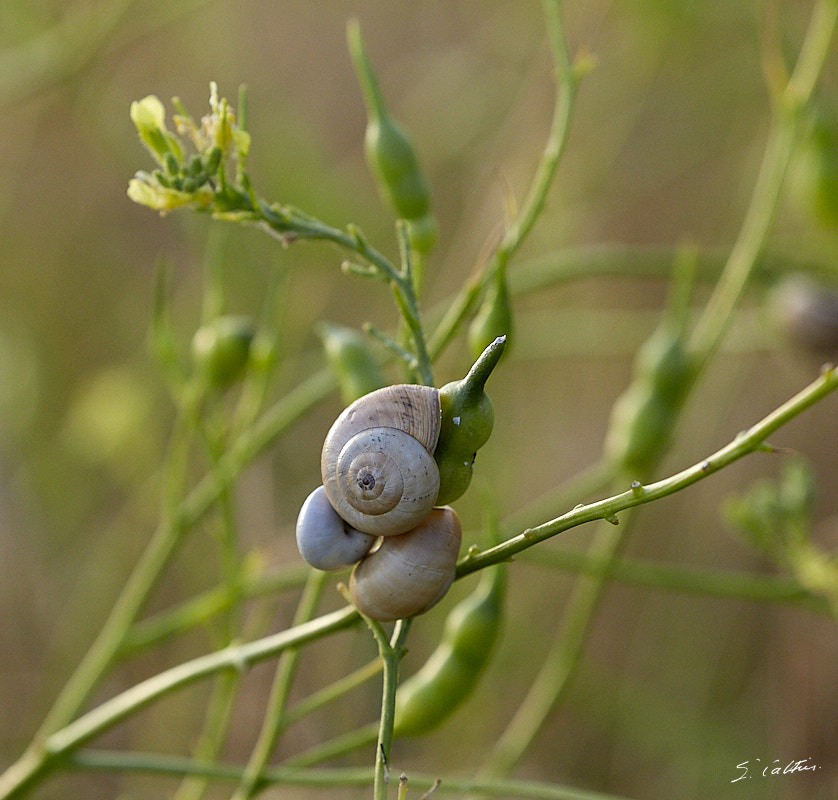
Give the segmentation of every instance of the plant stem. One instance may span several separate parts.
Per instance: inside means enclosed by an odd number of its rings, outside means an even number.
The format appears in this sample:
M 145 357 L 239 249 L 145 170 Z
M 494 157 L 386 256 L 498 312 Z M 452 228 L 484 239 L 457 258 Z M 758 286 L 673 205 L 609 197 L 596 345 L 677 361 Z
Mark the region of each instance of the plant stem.
M 582 576 L 577 580 L 556 630 L 552 645 L 545 658 L 523 701 L 519 705 L 512 719 L 496 743 L 479 774 L 483 777 L 504 775 L 519 760 L 546 719 L 551 709 L 560 703 L 569 685 L 580 659 L 591 623 L 608 584 L 610 568 L 618 559 L 620 550 L 627 539 L 628 525 L 622 524 L 618 528 L 607 522 L 600 522 L 587 554 L 602 561 L 606 567 L 603 572 L 594 576 Z
M 4 800 L 19 796 L 47 771 L 51 770 L 63 758 L 88 741 L 145 706 L 169 693 L 222 670 L 244 670 L 252 664 L 281 652 L 345 628 L 356 622 L 358 615 L 354 608 L 347 606 L 310 622 L 246 644 L 226 647 L 222 650 L 179 664 L 140 683 L 96 707 L 65 727 L 46 737 L 41 748 L 28 751 L 0 777 L 0 797 Z
M 718 345 L 730 321 L 763 246 L 778 204 L 785 174 L 793 151 L 804 106 L 809 102 L 827 54 L 838 16 L 838 4 L 833 0 L 820 0 L 814 9 L 796 66 L 782 95 L 776 99 L 773 118 L 760 169 L 745 218 L 724 270 L 693 333 L 691 347 L 704 364 L 708 361 Z
M 410 625 L 410 620 L 401 619 L 396 622 L 391 641 L 389 641 L 379 623 L 367 619 L 379 648 L 379 653 L 383 665 L 382 700 L 376 748 L 374 787 L 373 800 L 387 800 L 389 775 L 389 756 L 392 742 L 395 713 L 396 694 L 398 683 L 398 669 L 399 663 L 404 654 L 404 645 Z
M 457 576 L 461 577 L 477 570 L 509 559 L 518 553 L 571 528 L 590 521 L 615 517 L 618 512 L 659 499 L 694 484 L 743 457 L 762 448 L 767 437 L 798 415 L 838 388 L 838 373 L 834 367 L 825 367 L 819 377 L 795 396 L 738 436 L 727 445 L 696 464 L 670 477 L 645 486 L 638 484 L 623 493 L 592 503 L 579 506 L 552 520 L 528 529 L 501 544 L 478 553 L 467 553 L 458 563 Z
M 382 671 L 383 666 L 380 657 L 375 659 L 347 674 L 330 684 L 314 692 L 286 711 L 281 720 L 282 729 L 286 728 L 293 722 L 306 716 L 313 711 L 327 704 L 362 685 Z
M 233 800 L 249 800 L 258 790 L 261 780 L 261 776 L 274 750 L 280 731 L 279 722 L 285 708 L 298 661 L 299 652 L 297 648 L 285 650 L 279 661 L 265 712 L 261 729 L 247 764 L 240 784 L 233 796 Z M 327 573 L 311 569 L 308 581 L 299 602 L 293 625 L 298 626 L 311 620 L 319 603 L 327 578 Z
M 594 576 L 607 574 L 611 580 L 656 590 L 761 602 L 783 603 L 801 606 L 816 613 L 833 615 L 829 604 L 825 599 L 813 595 L 796 579 L 785 576 L 751 574 L 659 563 L 635 559 L 621 559 L 612 565 L 603 557 L 591 553 L 545 548 L 527 550 L 523 556 L 526 560 L 546 567 Z
M 84 750 L 74 754 L 68 766 L 87 770 L 143 772 L 166 775 L 196 774 L 220 780 L 239 781 L 242 771 L 240 766 L 215 763 L 202 763 L 174 756 L 131 752 L 127 753 L 96 750 Z M 505 798 L 526 798 L 530 800 L 628 800 L 624 797 L 531 780 L 485 780 L 410 771 L 411 782 L 429 785 L 441 778 L 438 792 L 459 795 L 472 791 Z M 278 767 L 267 771 L 263 777 L 268 784 L 327 788 L 328 787 L 368 786 L 373 776 L 369 768 L 306 769 Z
M 521 245 L 535 223 L 542 209 L 567 140 L 572 110 L 580 75 L 573 69 L 566 44 L 561 14 L 561 0 L 544 0 L 543 4 L 548 37 L 553 56 L 556 89 L 551 127 L 529 191 L 519 213 L 509 226 L 479 279 L 467 282 L 454 300 L 429 341 L 428 348 L 432 358 L 436 357 L 450 340 L 478 297 L 483 286 L 490 281 L 497 271 L 503 269 Z

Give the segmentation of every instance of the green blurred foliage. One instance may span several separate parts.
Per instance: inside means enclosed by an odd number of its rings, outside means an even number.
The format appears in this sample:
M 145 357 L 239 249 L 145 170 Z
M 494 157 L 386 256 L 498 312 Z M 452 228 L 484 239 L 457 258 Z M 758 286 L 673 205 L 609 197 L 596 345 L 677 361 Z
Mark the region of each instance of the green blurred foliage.
M 184 350 L 200 321 L 205 264 L 220 259 L 227 312 L 279 317 L 280 393 L 322 361 L 315 321 L 390 326 L 396 319 L 387 290 L 339 271 L 339 253 L 321 244 L 282 248 L 258 231 L 241 230 L 180 213 L 160 218 L 126 198 L 127 179 L 150 164 L 127 115 L 131 101 L 152 93 L 203 114 L 210 79 L 233 101 L 240 82 L 249 85 L 250 172 L 261 195 L 298 206 L 338 226 L 354 221 L 389 255 L 397 252 L 392 220 L 378 198 L 363 158 L 364 108 L 345 47 L 345 20 L 358 15 L 392 111 L 411 132 L 432 189 L 441 235 L 425 276 L 428 309 L 457 289 L 503 224 L 507 190 L 522 198 L 549 125 L 551 84 L 539 4 L 505 0 L 407 3 L 270 0 L 4 2 L 0 6 L 0 229 L 0 610 L 0 766 L 17 756 L 92 637 L 158 518 L 157 475 L 173 413 L 162 375 L 145 351 L 157 267 L 165 262 L 171 274 L 171 316 Z M 569 702 L 545 727 L 518 773 L 643 799 L 834 798 L 838 775 L 838 644 L 833 623 L 798 610 L 617 587 L 608 592 Z M 568 2 L 566 16 L 573 49 L 595 53 L 598 67 L 583 82 L 568 149 L 544 215 L 521 257 L 590 242 L 728 246 L 739 227 L 764 139 L 769 109 L 759 63 L 760 3 L 684 0 L 615 2 Z M 633 351 L 650 332 L 667 287 L 659 281 L 589 279 L 516 299 L 516 350 L 492 378 L 496 433 L 480 454 L 479 470 L 508 514 L 599 459 L 610 407 L 628 380 Z M 396 744 L 397 768 L 462 772 L 478 762 L 521 700 L 554 629 L 572 578 L 523 562 L 511 566 L 504 643 L 474 696 L 433 738 Z M 744 315 L 681 423 L 661 474 L 700 459 L 808 382 L 817 364 Z M 722 533 L 718 504 L 732 486 L 778 468 L 779 456 L 765 454 L 640 513 L 630 555 L 734 569 L 767 569 L 760 554 Z M 275 563 L 296 560 L 292 528 L 300 502 L 316 482 L 321 438 L 340 406 L 332 396 L 249 470 L 238 494 L 243 540 Z M 813 536 L 835 548 L 838 481 L 833 397 L 778 435 L 808 455 L 820 483 Z M 200 724 L 203 689 L 167 702 L 109 737 L 108 745 L 186 750 Z M 197 530 L 167 575 L 149 612 L 201 590 L 215 581 L 204 530 Z M 782 209 L 770 250 L 800 259 L 835 260 L 836 235 L 789 207 Z M 342 636 L 341 648 L 311 647 L 295 693 L 312 691 L 372 655 L 367 640 Z M 171 782 L 96 776 L 55 779 L 41 796 L 158 797 Z M 227 758 L 245 759 L 261 718 L 270 669 L 248 675 Z M 375 716 L 376 686 L 289 736 L 307 745 Z M 108 684 L 109 694 L 179 659 L 207 651 L 213 642 L 200 633 L 125 665 Z M 730 784 L 741 761 L 811 758 L 823 768 L 816 774 Z M 471 587 L 464 586 L 414 627 L 404 670 L 413 672 L 436 643 L 446 610 Z M 438 384 L 460 377 L 470 358 L 460 339 L 437 365 Z M 811 3 L 785 3 L 779 13 L 793 51 Z M 457 502 L 467 530 L 480 525 L 476 491 Z M 284 626 L 293 602 L 271 600 L 264 607 Z M 823 92 L 838 91 L 838 59 L 831 59 Z M 563 537 L 565 546 L 584 547 L 589 535 L 584 527 Z M 275 275 L 283 281 L 277 308 L 264 308 Z M 309 797 L 287 789 L 268 796 Z

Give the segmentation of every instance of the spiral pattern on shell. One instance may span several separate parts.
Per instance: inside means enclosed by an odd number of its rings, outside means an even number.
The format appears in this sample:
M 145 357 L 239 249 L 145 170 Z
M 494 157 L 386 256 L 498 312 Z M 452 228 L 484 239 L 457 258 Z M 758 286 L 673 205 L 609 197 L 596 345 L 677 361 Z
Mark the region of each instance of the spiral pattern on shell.
M 402 384 L 379 389 L 354 402 L 341 413 L 327 435 L 321 457 L 321 470 L 324 488 L 333 507 L 350 526 L 362 532 L 378 536 L 398 535 L 412 529 L 425 518 L 435 504 L 439 489 L 439 472 L 433 457 L 439 435 L 441 416 L 438 389 L 424 386 Z
M 376 390 L 352 403 L 336 420 L 326 438 L 321 457 L 323 484 L 305 500 L 297 520 L 296 535 L 299 552 L 308 563 L 321 570 L 338 569 L 356 562 L 348 588 L 356 606 L 367 616 L 383 621 L 412 616 L 428 610 L 443 597 L 453 582 L 462 533 L 457 515 L 450 507 L 434 508 L 439 492 L 439 470 L 433 456 L 442 426 L 439 390 L 429 387 L 403 384 Z

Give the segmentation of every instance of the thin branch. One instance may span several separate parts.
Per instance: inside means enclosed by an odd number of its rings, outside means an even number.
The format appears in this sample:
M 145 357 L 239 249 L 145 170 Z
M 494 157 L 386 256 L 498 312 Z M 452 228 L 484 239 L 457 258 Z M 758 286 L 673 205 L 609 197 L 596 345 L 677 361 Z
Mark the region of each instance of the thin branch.
M 833 366 L 826 366 L 821 376 L 795 396 L 716 452 L 692 466 L 668 478 L 645 486 L 637 484 L 623 493 L 592 503 L 579 506 L 559 517 L 529 529 L 499 545 L 479 553 L 468 552 L 458 563 L 457 576 L 461 577 L 482 568 L 507 560 L 523 550 L 580 524 L 600 519 L 614 519 L 620 511 L 670 495 L 705 478 L 743 457 L 762 448 L 767 437 L 838 387 L 838 374 Z

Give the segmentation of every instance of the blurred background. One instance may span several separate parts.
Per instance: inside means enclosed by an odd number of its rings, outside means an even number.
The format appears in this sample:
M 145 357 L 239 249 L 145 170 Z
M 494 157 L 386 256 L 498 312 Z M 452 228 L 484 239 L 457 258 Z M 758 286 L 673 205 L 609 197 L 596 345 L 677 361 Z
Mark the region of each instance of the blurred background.
M 0 6 L 0 667 L 0 767 L 17 758 L 91 640 L 158 520 L 159 487 L 154 477 L 165 451 L 174 412 L 162 376 L 146 346 L 157 269 L 169 268 L 172 319 L 185 349 L 199 321 L 206 263 L 222 262 L 227 310 L 263 316 L 265 295 L 279 280 L 280 394 L 323 362 L 313 324 L 323 318 L 357 327 L 368 320 L 385 329 L 397 320 L 387 288 L 340 272 L 341 253 L 320 243 L 282 247 L 268 236 L 181 212 L 161 217 L 128 201 L 125 188 L 135 170 L 152 167 L 128 117 L 129 103 L 148 94 L 180 98 L 196 119 L 206 112 L 210 80 L 234 103 L 239 84 L 248 84 L 251 179 L 262 197 L 298 206 L 336 226 L 356 222 L 378 248 L 396 257 L 392 220 L 378 198 L 360 149 L 366 117 L 345 46 L 346 20 L 357 15 L 391 109 L 411 132 L 432 186 L 441 237 L 427 272 L 425 306 L 434 309 L 461 286 L 504 225 L 509 193 L 521 203 L 539 157 L 552 113 L 551 65 L 539 2 L 425 2 L 158 0 L 5 0 Z M 576 681 L 513 774 L 639 799 L 838 797 L 838 641 L 834 618 L 799 608 L 664 592 L 616 584 L 606 594 Z M 592 53 L 598 66 L 581 84 L 567 150 L 545 212 L 512 267 L 577 248 L 675 248 L 687 241 L 723 255 L 739 231 L 769 124 L 769 101 L 760 66 L 760 33 L 775 23 L 789 55 L 796 54 L 812 3 L 659 1 L 566 3 L 565 18 L 571 51 Z M 511 354 L 490 382 L 498 422 L 477 466 L 502 515 L 511 514 L 599 460 L 611 405 L 628 382 L 632 355 L 654 325 L 668 288 L 660 278 L 613 276 L 570 281 L 515 298 L 516 338 Z M 435 735 L 397 743 L 395 769 L 469 775 L 515 711 L 553 638 L 574 577 L 522 559 L 512 565 L 503 640 L 475 695 Z M 776 325 L 762 286 L 752 293 L 686 410 L 659 478 L 700 460 L 813 380 L 825 355 L 798 346 Z M 719 504 L 759 476 L 778 476 L 783 457 L 763 453 L 639 512 L 626 555 L 680 564 L 769 573 L 777 569 L 726 523 Z M 298 507 L 318 479 L 319 443 L 341 403 L 331 395 L 245 472 L 236 491 L 242 549 L 259 552 L 271 566 L 298 561 L 292 533 Z M 837 398 L 832 396 L 780 431 L 772 443 L 805 453 L 819 484 L 813 537 L 827 551 L 838 546 Z M 208 687 L 198 685 L 138 715 L 96 744 L 187 754 L 199 731 Z M 782 204 L 767 249 L 775 264 L 814 265 L 838 277 L 838 232 L 790 196 Z M 186 542 L 149 603 L 149 614 L 215 584 L 218 573 L 200 528 Z M 294 696 L 302 696 L 373 656 L 372 641 L 357 630 L 308 649 Z M 53 777 L 33 796 L 158 797 L 172 793 L 172 780 L 92 773 Z M 291 729 L 279 750 L 284 756 L 375 717 L 379 689 L 375 681 L 340 706 Z M 101 688 L 100 699 L 214 645 L 199 630 L 121 663 Z M 265 663 L 248 674 L 233 718 L 224 758 L 246 760 L 259 725 L 273 666 Z M 435 644 L 447 609 L 474 584 L 457 585 L 441 607 L 414 625 L 405 671 L 415 670 Z M 742 761 L 813 760 L 817 772 L 731 783 Z M 460 376 L 471 360 L 458 338 L 435 367 L 438 385 Z M 262 600 L 272 630 L 289 625 L 296 597 Z M 479 493 L 473 489 L 457 504 L 473 542 L 480 523 Z M 591 531 L 582 526 L 549 545 L 584 549 Z M 838 58 L 831 58 L 821 87 L 824 97 L 837 97 Z M 285 788 L 266 791 L 265 797 L 310 797 L 310 792 Z M 366 753 L 339 763 L 370 764 Z

